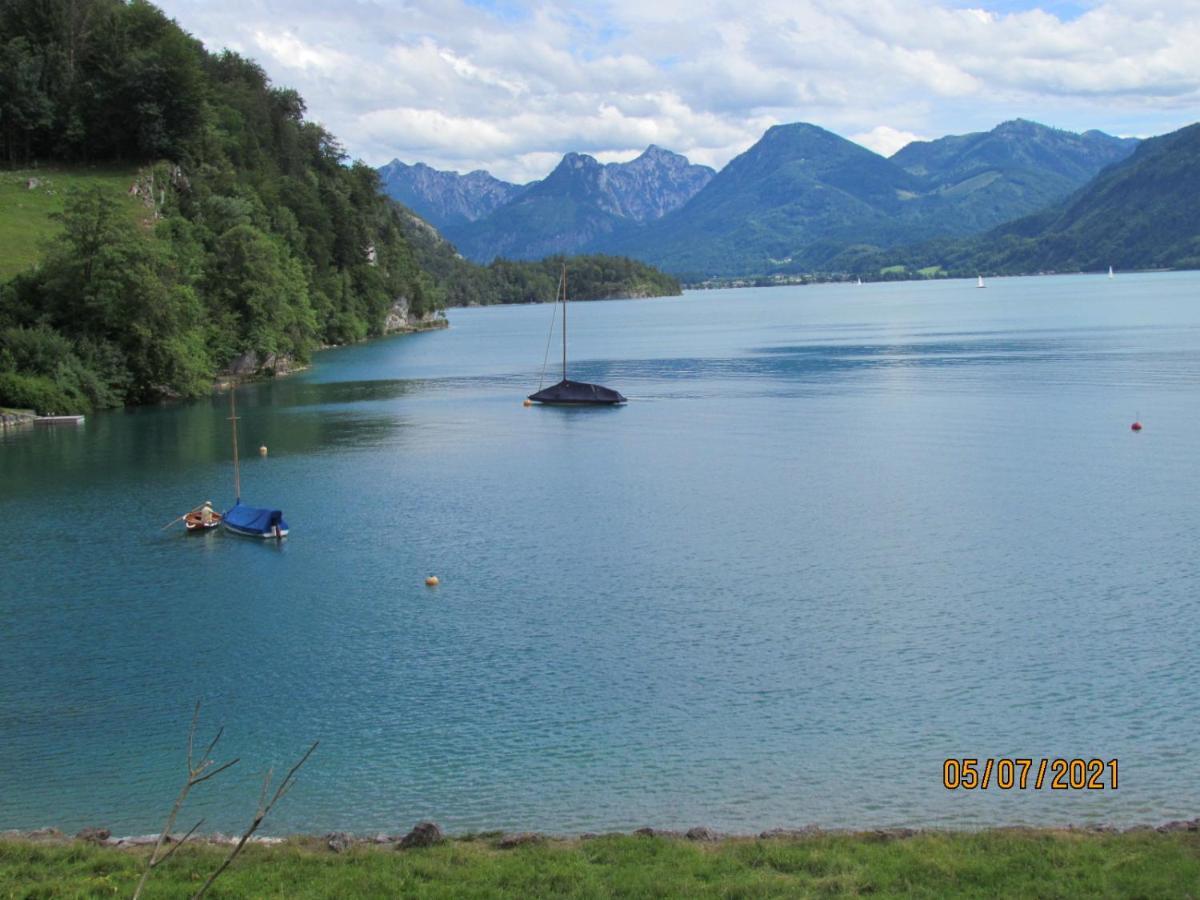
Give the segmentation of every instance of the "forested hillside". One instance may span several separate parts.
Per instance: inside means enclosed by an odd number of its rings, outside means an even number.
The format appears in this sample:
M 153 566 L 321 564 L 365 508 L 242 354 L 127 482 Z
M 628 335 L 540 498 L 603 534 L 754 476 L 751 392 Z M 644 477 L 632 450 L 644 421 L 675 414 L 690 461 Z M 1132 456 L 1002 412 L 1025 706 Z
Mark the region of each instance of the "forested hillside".
M 567 257 L 556 255 L 537 261 L 517 261 L 498 259 L 484 267 L 468 261 L 435 229 L 415 214 L 408 213 L 404 220 L 405 233 L 421 268 L 435 281 L 447 306 L 467 306 L 551 301 L 555 299 L 561 267 L 567 265 L 570 300 L 581 300 L 674 296 L 681 293 L 680 281 L 645 264 L 625 257 L 598 255 Z
M 923 271 L 962 276 L 1048 272 L 1102 271 L 1111 265 L 1117 269 L 1200 268 L 1200 211 L 1193 200 L 1200 188 L 1200 123 L 1141 142 L 1134 154 L 1112 165 L 1066 199 L 1038 213 L 1007 223 L 982 235 L 966 239 L 933 241 L 888 251 L 850 249 L 833 262 L 841 270 L 874 276 L 884 271 L 900 278 Z
M 237 357 L 265 364 L 304 359 L 321 344 L 344 343 L 380 333 L 394 300 L 405 297 L 417 315 L 439 303 L 434 283 L 421 272 L 400 227 L 401 211 L 381 195 L 375 170 L 348 160 L 332 134 L 304 118 L 304 101 L 293 91 L 274 87 L 258 65 L 232 52 L 210 53 L 156 8 L 139 0 L 4 0 L 0 5 L 0 161 L 35 178 L 39 167 L 127 166 L 138 174 L 128 186 L 145 215 L 129 216 L 123 198 L 100 189 L 76 191 L 65 198 L 61 236 L 48 248 L 39 264 L 0 287 L 0 404 L 61 412 L 200 393 L 210 388 L 214 374 Z

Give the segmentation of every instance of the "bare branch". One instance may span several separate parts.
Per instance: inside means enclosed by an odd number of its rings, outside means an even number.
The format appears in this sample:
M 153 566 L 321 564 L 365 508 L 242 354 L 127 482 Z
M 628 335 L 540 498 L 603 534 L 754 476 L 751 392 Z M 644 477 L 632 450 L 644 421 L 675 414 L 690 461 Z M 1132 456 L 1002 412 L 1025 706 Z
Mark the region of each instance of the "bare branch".
M 269 812 L 271 807 L 289 791 L 295 782 L 295 775 L 319 745 L 319 741 L 312 744 L 308 750 L 299 761 L 295 764 L 282 781 L 266 811 Z
M 187 757 L 187 778 L 179 792 L 162 830 L 152 850 L 140 879 L 133 895 L 133 900 L 139 899 L 151 871 L 178 849 L 178 845 L 160 857 L 164 846 L 173 830 L 176 819 L 192 787 L 218 774 L 236 763 L 237 759 L 222 765 L 214 771 L 202 775 L 213 763 L 207 757 L 215 747 L 223 732 L 223 727 L 219 729 L 205 753 L 206 758 L 197 769 L 194 760 L 194 740 L 202 702 L 197 700 L 188 733 Z M 194 827 L 184 838 L 184 841 L 195 831 Z
M 203 775 L 192 779 L 190 783 L 194 786 L 212 778 L 224 771 L 237 764 L 241 758 L 236 758 L 223 764 L 214 770 Z
M 205 761 L 204 765 L 206 766 L 211 764 L 211 755 L 215 747 L 223 735 L 224 726 L 221 726 L 203 754 Z
M 269 768 L 265 774 L 262 786 L 260 790 L 260 796 L 256 814 L 260 818 L 265 816 L 267 810 L 266 805 L 266 797 L 269 789 L 273 774 L 273 768 Z
M 197 700 L 189 729 L 188 740 L 187 763 L 189 774 L 194 771 L 193 760 L 193 749 L 194 737 L 201 705 L 201 701 Z
M 280 784 L 270 801 L 264 804 L 271 779 L 271 770 L 267 772 L 260 795 L 259 807 L 255 817 L 240 839 L 220 865 L 209 877 L 200 889 L 193 895 L 192 900 L 197 900 L 204 895 L 215 881 L 232 863 L 240 853 L 277 801 L 283 797 L 294 783 L 296 774 L 319 745 L 319 741 L 312 744 L 307 751 L 289 771 Z
M 170 850 L 160 859 L 154 865 L 160 865 L 168 860 L 201 826 L 205 820 L 201 819 L 178 841 L 174 843 Z

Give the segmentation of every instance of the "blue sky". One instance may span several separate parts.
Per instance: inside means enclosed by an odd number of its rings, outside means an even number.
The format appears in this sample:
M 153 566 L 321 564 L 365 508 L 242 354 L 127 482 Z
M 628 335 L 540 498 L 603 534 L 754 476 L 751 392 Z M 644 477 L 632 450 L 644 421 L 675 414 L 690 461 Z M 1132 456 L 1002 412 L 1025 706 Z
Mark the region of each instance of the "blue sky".
M 1200 119 L 1200 3 L 1121 0 L 971 3 L 892 0 L 595 0 L 583 3 L 544 3 L 521 0 L 357 0 L 337 5 L 311 0 L 160 0 L 164 9 L 211 48 L 229 47 L 256 59 L 277 84 L 296 87 L 307 99 L 309 114 L 337 134 L 351 154 L 377 166 L 394 158 L 461 171 L 483 168 L 518 183 L 544 176 L 566 151 L 587 152 L 604 161 L 631 159 L 652 142 L 717 168 L 752 144 L 772 124 L 809 120 L 888 155 L 910 140 L 989 129 L 1005 119 L 1023 117 L 1070 130 L 1097 128 L 1116 134 L 1145 136 L 1170 131 Z

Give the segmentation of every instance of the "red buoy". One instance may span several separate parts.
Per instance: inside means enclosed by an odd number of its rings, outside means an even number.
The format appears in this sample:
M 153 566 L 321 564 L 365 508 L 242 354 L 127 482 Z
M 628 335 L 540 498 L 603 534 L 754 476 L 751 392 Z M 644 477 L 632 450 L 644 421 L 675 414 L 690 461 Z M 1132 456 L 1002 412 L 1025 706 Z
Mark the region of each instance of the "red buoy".
M 1131 426 L 1131 430 L 1135 432 L 1141 431 L 1143 427 L 1140 421 L 1135 421 Z

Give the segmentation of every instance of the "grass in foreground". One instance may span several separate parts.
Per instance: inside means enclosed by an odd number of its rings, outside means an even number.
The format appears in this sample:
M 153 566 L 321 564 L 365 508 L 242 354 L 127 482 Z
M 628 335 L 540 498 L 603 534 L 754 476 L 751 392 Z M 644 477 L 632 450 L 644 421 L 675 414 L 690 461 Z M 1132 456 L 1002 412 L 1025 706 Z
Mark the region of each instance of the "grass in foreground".
M 869 835 L 822 835 L 797 839 L 728 839 L 710 845 L 660 837 L 613 835 L 586 841 L 554 840 L 503 851 L 484 839 L 453 840 L 431 849 L 400 851 L 366 845 L 335 855 L 314 839 L 296 839 L 275 847 L 253 846 L 218 880 L 209 896 L 266 898 L 367 897 L 714 897 L 731 898 L 847 896 L 898 897 L 1182 898 L 1200 896 L 1200 833 L 1142 833 L 1109 834 L 998 830 L 979 833 L 928 833 L 905 839 L 882 839 Z M 0 841 L 0 898 L 130 896 L 146 853 L 75 843 L 55 846 L 19 841 Z M 146 897 L 183 898 L 196 890 L 224 854 L 223 848 L 186 846 L 151 875 Z
M 131 215 L 145 215 L 145 209 L 127 193 L 136 173 L 136 168 L 115 166 L 97 167 L 56 165 L 36 169 L 0 170 L 0 248 L 0 282 L 28 269 L 41 260 L 46 244 L 62 231 L 62 224 L 54 216 L 62 213 L 68 190 L 98 188 L 108 193 L 126 198 Z M 31 177 L 40 183 L 32 189 L 26 187 Z

